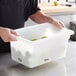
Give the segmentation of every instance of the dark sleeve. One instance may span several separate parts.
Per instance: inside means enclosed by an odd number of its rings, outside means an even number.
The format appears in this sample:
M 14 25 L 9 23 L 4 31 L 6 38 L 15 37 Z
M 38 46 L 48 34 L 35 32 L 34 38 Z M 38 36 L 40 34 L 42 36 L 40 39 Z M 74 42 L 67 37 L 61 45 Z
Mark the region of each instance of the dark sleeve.
M 35 13 L 41 9 L 38 7 L 38 0 L 30 0 L 31 8 L 31 14 L 30 15 L 34 14 Z

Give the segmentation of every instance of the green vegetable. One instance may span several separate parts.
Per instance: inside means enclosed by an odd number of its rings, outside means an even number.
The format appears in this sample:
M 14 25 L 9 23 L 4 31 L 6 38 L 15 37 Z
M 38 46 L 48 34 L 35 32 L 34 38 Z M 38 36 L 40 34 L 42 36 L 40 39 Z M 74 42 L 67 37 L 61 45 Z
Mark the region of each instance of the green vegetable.
M 34 41 L 38 40 L 38 38 L 33 38 L 32 41 Z M 41 39 L 47 38 L 47 36 L 42 36 Z
M 41 37 L 42 39 L 47 38 L 47 36 L 43 36 Z
M 39 40 L 37 38 L 33 38 L 32 41 L 34 41 Z

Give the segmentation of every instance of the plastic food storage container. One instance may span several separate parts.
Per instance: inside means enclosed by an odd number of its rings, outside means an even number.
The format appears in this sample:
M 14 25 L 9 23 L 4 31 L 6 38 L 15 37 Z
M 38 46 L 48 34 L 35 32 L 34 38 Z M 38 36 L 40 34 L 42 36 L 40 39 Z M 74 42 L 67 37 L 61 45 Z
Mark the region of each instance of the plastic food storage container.
M 11 55 L 13 60 L 18 62 L 30 68 L 33 68 L 49 62 L 53 60 L 56 60 L 62 58 L 66 56 L 66 52 L 68 45 L 68 39 L 70 38 L 70 34 L 71 36 L 74 32 L 68 29 L 64 28 L 62 30 L 58 28 L 57 27 L 52 25 L 48 23 L 42 23 L 44 24 L 40 24 L 32 26 L 21 28 L 14 31 L 18 32 L 20 36 L 19 36 L 17 41 L 13 41 L 9 42 L 11 43 Z

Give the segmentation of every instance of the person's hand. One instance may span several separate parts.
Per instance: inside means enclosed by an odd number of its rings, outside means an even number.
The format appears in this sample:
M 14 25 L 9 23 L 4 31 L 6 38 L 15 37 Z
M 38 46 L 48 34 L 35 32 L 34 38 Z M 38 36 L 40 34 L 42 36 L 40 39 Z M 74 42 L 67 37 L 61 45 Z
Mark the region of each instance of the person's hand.
M 64 23 L 60 21 L 56 20 L 55 21 L 54 19 L 53 24 L 61 29 L 64 28 Z
M 13 30 L 8 28 L 0 27 L 0 36 L 4 42 L 16 41 L 17 40 L 16 37 L 17 36 L 19 35 Z

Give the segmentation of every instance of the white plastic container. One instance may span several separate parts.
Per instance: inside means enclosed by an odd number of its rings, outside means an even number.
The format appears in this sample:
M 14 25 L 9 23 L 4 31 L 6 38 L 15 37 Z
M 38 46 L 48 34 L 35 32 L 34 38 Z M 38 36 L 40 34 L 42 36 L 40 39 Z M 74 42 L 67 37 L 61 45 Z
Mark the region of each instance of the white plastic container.
M 64 28 L 61 30 L 58 28 L 48 23 L 42 23 L 44 24 L 40 24 L 32 26 L 21 28 L 16 30 L 19 34 L 21 36 L 19 36 L 17 41 L 11 41 L 11 53 L 12 59 L 30 68 L 33 68 L 42 64 L 44 64 L 53 60 L 60 59 L 58 58 L 63 58 L 66 54 L 66 52 L 68 44 L 68 40 L 71 34 L 72 35 L 74 32 L 68 29 Z M 34 38 L 38 38 L 38 40 L 34 41 L 31 40 Z M 46 36 L 47 38 L 42 39 L 42 36 Z

